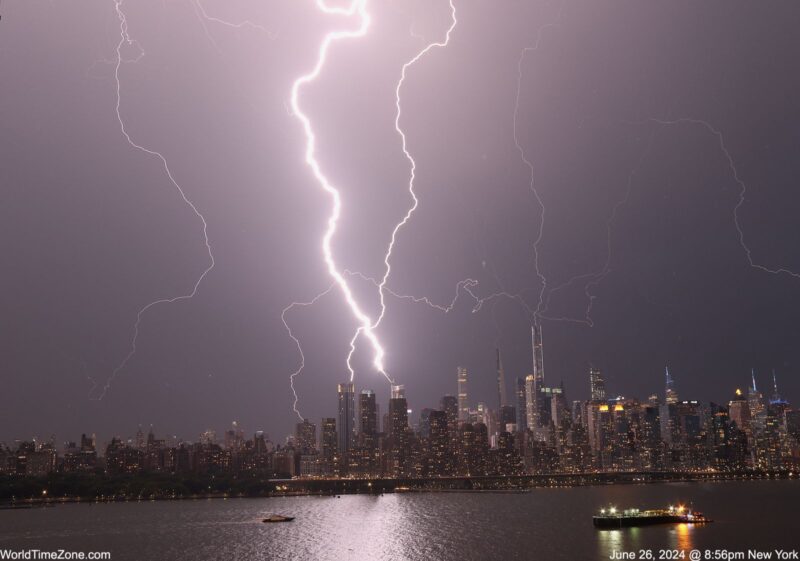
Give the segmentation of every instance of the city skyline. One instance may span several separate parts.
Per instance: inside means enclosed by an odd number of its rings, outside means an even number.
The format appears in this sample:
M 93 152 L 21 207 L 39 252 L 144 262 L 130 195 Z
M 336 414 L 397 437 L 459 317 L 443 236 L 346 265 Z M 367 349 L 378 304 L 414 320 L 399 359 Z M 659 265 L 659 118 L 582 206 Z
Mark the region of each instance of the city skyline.
M 548 383 L 581 389 L 587 365 L 603 369 L 608 384 L 642 396 L 667 364 L 688 394 L 707 400 L 753 367 L 766 374 L 775 367 L 788 393 L 800 393 L 800 362 L 796 236 L 798 161 L 792 155 L 795 110 L 785 102 L 800 95 L 800 77 L 790 72 L 797 41 L 792 17 L 766 17 L 759 7 L 737 2 L 724 22 L 713 5 L 681 10 L 670 7 L 455 1 L 458 20 L 445 47 L 434 47 L 402 71 L 427 45 L 444 42 L 453 20 L 449 2 L 390 2 L 370 1 L 371 26 L 363 38 L 334 44 L 322 74 L 300 92 L 299 104 L 315 125 L 321 168 L 342 194 L 343 214 L 331 249 L 369 318 L 381 315 L 375 285 L 386 272 L 384 258 L 394 227 L 409 209 L 409 166 L 397 125 L 414 160 L 419 207 L 396 237 L 379 336 L 384 345 L 386 370 L 413 403 L 452 391 L 452 367 L 462 365 L 474 373 L 470 391 L 492 405 L 497 397 L 495 348 L 501 350 L 508 395 L 529 369 L 529 326 L 536 323 L 546 330 Z M 292 372 L 300 411 L 337 415 L 322 389 L 349 379 L 346 361 L 356 323 L 336 290 L 307 305 L 331 283 L 319 249 L 331 206 L 302 157 L 306 139 L 291 106 L 292 83 L 312 69 L 325 34 L 359 18 L 322 17 L 313 1 L 263 5 L 205 0 L 166 6 L 150 2 L 97 3 L 80 10 L 56 3 L 4 2 L 0 38 L 8 87 L 2 144 L 4 205 L 2 250 L 9 263 L 0 281 L 5 329 L 0 345 L 4 391 L 15 396 L 0 415 L 3 437 L 46 433 L 53 425 L 75 434 L 95 424 L 113 433 L 144 421 L 189 435 L 199 423 L 222 426 L 233 418 L 288 434 L 292 428 Z M 370 346 L 359 340 L 351 360 L 358 387 L 371 387 L 382 396 L 389 385 L 373 367 Z M 152 302 L 190 294 L 194 296 L 139 311 Z
M 695 400 L 681 399 L 674 380 L 666 368 L 662 395 L 655 393 L 646 398 L 608 397 L 602 372 L 592 366 L 586 374 L 591 393 L 589 400 L 568 400 L 563 383 L 557 388 L 542 387 L 544 379 L 527 376 L 523 403 L 526 415 L 535 410 L 524 427 L 519 426 L 514 405 L 501 404 L 496 410 L 479 401 L 463 418 L 459 417 L 464 400 L 449 393 L 441 397 L 438 408 L 422 407 L 418 421 L 413 424 L 404 385 L 392 385 L 386 413 L 381 420 L 380 405 L 373 390 L 360 390 L 357 409 L 353 382 L 337 384 L 338 418 L 321 418 L 319 425 L 305 418 L 283 442 L 273 442 L 267 432 L 258 429 L 251 440 L 235 420 L 219 439 L 215 430 L 207 429 L 195 441 L 171 437 L 157 439 L 152 425 L 145 436 L 141 424 L 133 438 L 114 437 L 104 446 L 94 435 L 82 434 L 79 441 L 66 441 L 61 451 L 52 438 L 15 441 L 12 447 L 0 442 L 0 475 L 46 476 L 55 472 L 118 475 L 142 473 L 267 475 L 280 478 L 423 478 L 450 476 L 516 476 L 549 474 L 699 472 L 741 473 L 750 470 L 787 473 L 800 467 L 800 415 L 781 394 L 773 371 L 771 394 L 758 390 L 754 370 L 747 391 L 738 388 L 725 400 L 703 404 Z M 542 340 L 533 335 L 534 367 L 541 373 Z M 456 381 L 461 391 L 468 376 L 460 366 L 456 371 Z M 532 400 L 531 385 L 539 396 Z
M 337 394 L 336 416 L 332 417 L 325 414 L 305 418 L 298 426 L 304 423 L 313 423 L 315 428 L 324 425 L 327 419 L 335 421 L 336 427 L 348 426 L 344 432 L 337 429 L 335 448 L 341 453 L 351 448 L 365 431 L 373 435 L 383 423 L 378 416 L 382 404 L 389 412 L 391 400 L 396 397 L 405 399 L 406 385 L 390 385 L 384 401 L 378 398 L 379 393 L 368 387 L 359 389 L 353 381 L 336 384 Z M 557 390 L 571 397 L 579 396 L 579 401 L 602 401 L 609 402 L 631 400 L 646 401 L 656 396 L 666 404 L 674 404 L 681 401 L 674 378 L 666 365 L 664 383 L 662 389 L 646 393 L 646 397 L 609 391 L 603 371 L 591 365 L 586 373 L 586 391 L 567 388 L 561 380 Z M 501 408 L 491 406 L 490 399 L 475 399 L 468 388 L 473 378 L 466 367 L 456 367 L 455 372 L 455 392 L 445 393 L 442 398 L 451 398 L 456 405 L 456 414 L 459 422 L 465 422 L 478 411 L 487 411 L 496 416 L 500 415 Z M 759 399 L 771 403 L 781 399 L 778 389 L 777 372 L 772 368 L 769 378 L 770 394 L 758 390 L 756 369 L 749 369 L 749 383 L 731 386 L 728 397 L 744 394 L 748 399 L 756 395 L 756 405 Z M 525 403 L 526 428 L 531 429 L 536 421 L 526 422 L 535 405 L 531 398 L 531 375 L 516 377 L 515 388 L 522 388 L 522 393 L 515 389 L 513 409 L 514 424 L 518 424 L 519 403 Z M 534 371 L 543 372 L 543 349 L 541 329 L 537 331 L 532 328 L 532 352 Z M 422 406 L 405 408 L 407 425 L 418 428 L 422 412 L 430 409 L 436 404 L 427 402 Z M 0 438 L 0 444 L 34 439 L 40 442 L 48 442 L 53 437 L 52 433 L 47 435 L 18 435 L 4 440 Z M 283 436 L 272 433 L 265 427 L 256 427 L 254 432 L 276 437 L 279 444 L 297 436 L 295 429 Z M 499 349 L 495 349 L 495 383 L 500 385 L 502 366 Z M 200 441 L 217 432 L 213 427 L 205 427 L 198 433 Z M 170 434 L 173 441 L 194 441 L 185 435 Z M 138 423 L 139 433 L 144 427 L 155 428 L 152 423 Z M 118 433 L 106 435 L 107 440 L 121 437 Z M 716 400 L 699 400 L 692 396 L 692 401 L 712 403 Z M 99 431 L 94 430 L 89 433 L 94 439 Z M 235 430 L 239 425 L 239 421 L 231 421 Z M 544 381 L 543 374 L 539 380 L 540 388 Z M 462 406 L 466 406 L 466 413 L 462 415 Z M 323 440 L 323 433 L 319 432 L 319 440 Z M 721 402 L 725 402 L 725 398 L 716 397 Z M 315 423 L 311 419 L 319 420 L 319 424 Z
M 799 559 L 795 508 L 800 499 L 800 157 L 799 2 L 668 2 L 544 0 L 91 0 L 87 2 L 0 0 L 0 256 L 0 559 L 307 559 L 464 560 L 513 559 Z

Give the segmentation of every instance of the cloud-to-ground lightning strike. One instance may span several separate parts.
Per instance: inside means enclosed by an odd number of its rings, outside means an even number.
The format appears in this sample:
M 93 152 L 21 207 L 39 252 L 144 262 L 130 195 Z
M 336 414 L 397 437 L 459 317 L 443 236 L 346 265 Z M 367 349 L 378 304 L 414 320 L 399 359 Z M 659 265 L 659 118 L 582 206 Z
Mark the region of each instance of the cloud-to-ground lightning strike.
M 315 178 L 324 191 L 328 193 L 332 200 L 332 210 L 327 222 L 327 227 L 322 242 L 322 248 L 325 264 L 330 275 L 339 287 L 351 311 L 359 323 L 359 327 L 371 343 L 374 353 L 373 366 L 391 382 L 392 380 L 385 369 L 383 360 L 385 353 L 372 327 L 372 320 L 363 312 L 348 283 L 336 264 L 330 243 L 336 232 L 342 204 L 340 192 L 323 173 L 315 154 L 316 138 L 310 119 L 300 108 L 299 93 L 303 86 L 316 80 L 325 65 L 330 47 L 335 41 L 364 37 L 372 19 L 366 10 L 366 0 L 353 0 L 347 8 L 333 8 L 327 5 L 324 0 L 316 0 L 316 7 L 324 13 L 348 16 L 357 16 L 359 24 L 355 30 L 333 31 L 326 34 L 320 45 L 316 62 L 311 71 L 295 80 L 291 89 L 291 106 L 293 114 L 302 124 L 306 142 L 305 162 L 310 168 Z M 352 366 L 348 363 L 351 379 L 355 375 Z
M 407 70 L 434 48 L 445 48 L 449 44 L 451 35 L 457 25 L 456 9 L 453 0 L 448 0 L 451 12 L 451 24 L 447 30 L 443 41 L 430 43 L 402 66 L 400 78 L 395 89 L 395 104 L 396 108 L 395 129 L 401 140 L 402 150 L 410 166 L 408 186 L 408 191 L 412 200 L 412 204 L 402 219 L 393 229 L 389 245 L 384 258 L 385 272 L 379 286 L 381 311 L 373 326 L 377 327 L 385 316 L 386 309 L 385 302 L 385 288 L 391 272 L 391 258 L 398 233 L 408 222 L 419 205 L 419 200 L 415 192 L 414 185 L 416 177 L 416 161 L 408 150 L 406 134 L 400 125 L 402 115 L 401 96 L 401 91 L 406 78 Z
M 747 186 L 740 177 L 734 161 L 725 143 L 724 137 L 721 131 L 713 126 L 708 122 L 703 120 L 690 118 L 682 118 L 670 120 L 651 118 L 649 122 L 662 126 L 673 126 L 685 124 L 702 127 L 717 138 L 719 147 L 727 161 L 733 178 L 739 187 L 738 201 L 733 210 L 734 224 L 738 234 L 739 243 L 746 255 L 748 263 L 752 267 L 771 274 L 786 274 L 796 278 L 800 278 L 800 273 L 783 267 L 773 268 L 755 262 L 752 255 L 752 251 L 745 241 L 745 235 L 739 219 L 739 212 L 745 201 Z
M 351 362 L 357 340 L 362 332 L 368 335 L 375 349 L 374 335 L 371 330 L 376 329 L 385 317 L 387 293 L 397 298 L 423 304 L 444 313 L 449 313 L 455 306 L 463 290 L 474 302 L 472 312 L 476 313 L 482 309 L 483 305 L 498 298 L 506 298 L 519 302 L 533 318 L 537 314 L 530 308 L 521 295 L 501 291 L 482 298 L 474 292 L 479 282 L 469 278 L 459 281 L 456 285 L 454 298 L 448 305 L 436 304 L 428 298 L 400 294 L 389 289 L 387 285 L 391 272 L 391 257 L 400 229 L 407 224 L 420 204 L 415 191 L 416 162 L 408 148 L 406 135 L 400 124 L 402 114 L 401 91 L 406 78 L 408 69 L 435 48 L 443 48 L 449 45 L 451 36 L 458 23 L 456 8 L 453 0 L 448 0 L 452 22 L 446 31 L 444 40 L 430 43 L 403 65 L 400 78 L 395 89 L 395 128 L 401 140 L 402 150 L 410 166 L 408 189 L 412 203 L 403 218 L 393 229 L 390 242 L 384 257 L 384 274 L 380 281 L 356 272 L 344 271 L 349 275 L 372 283 L 378 288 L 380 297 L 380 312 L 375 322 L 367 326 L 356 313 L 361 323 L 350 342 L 347 364 L 352 380 L 354 373 Z M 554 22 L 542 26 L 537 32 L 537 38 L 534 46 L 523 49 L 518 64 L 519 73 L 513 125 L 514 139 L 521 156 L 531 170 L 531 188 L 544 213 L 544 207 L 534 186 L 533 169 L 517 139 L 516 131 L 522 75 L 522 64 L 525 53 L 537 49 L 544 29 L 558 25 Z M 282 319 L 291 338 L 295 343 L 301 356 L 300 366 L 290 375 L 290 385 L 295 399 L 294 411 L 302 418 L 297 409 L 298 397 L 294 387 L 294 379 L 303 370 L 305 359 L 300 342 L 292 333 L 285 319 L 285 314 L 295 306 L 306 306 L 312 304 L 331 291 L 333 284 L 308 302 L 294 302 L 283 310 Z M 538 244 L 542 239 L 543 217 L 534 247 L 537 274 L 542 282 L 540 297 L 540 307 L 546 282 L 538 267 Z M 303 122 L 307 135 L 307 139 L 313 151 L 313 135 L 307 117 Z M 314 79 L 322 66 L 319 62 L 309 81 Z M 337 285 L 347 287 L 347 283 L 334 276 Z M 297 115 L 297 98 L 293 95 L 292 106 Z M 324 249 L 330 272 L 329 249 Z M 327 181 L 322 176 L 317 178 L 325 188 Z M 354 1 L 347 13 L 352 14 L 356 5 Z M 324 62 L 325 53 L 321 49 L 320 60 Z M 326 37 L 323 48 L 332 41 Z M 321 176 L 317 165 L 313 171 Z M 292 92 L 296 93 L 297 81 Z M 333 199 L 338 201 L 338 192 Z
M 412 202 L 402 220 L 395 225 L 384 258 L 384 274 L 378 286 L 380 302 L 380 313 L 371 327 L 375 329 L 379 326 L 385 316 L 386 310 L 385 295 L 387 282 L 391 274 L 391 258 L 398 234 L 401 228 L 406 225 L 419 205 L 419 200 L 415 192 L 414 185 L 416 174 L 416 162 L 408 149 L 406 135 L 399 123 L 402 116 L 401 93 L 408 69 L 434 48 L 445 48 L 449 43 L 451 35 L 457 24 L 456 10 L 453 0 L 449 0 L 449 5 L 451 12 L 451 23 L 445 34 L 444 40 L 440 42 L 432 42 L 422 49 L 411 59 L 402 65 L 400 78 L 395 89 L 395 104 L 396 108 L 395 129 L 401 140 L 402 151 L 410 166 L 408 189 Z M 347 363 L 351 373 L 351 382 L 354 370 L 351 363 L 356 347 L 356 342 L 364 329 L 361 325 L 357 330 L 350 342 L 350 348 L 347 358 Z
M 151 302 L 139 309 L 134 326 L 134 332 L 129 352 L 112 372 L 97 399 L 100 400 L 104 398 L 116 377 L 126 366 L 136 353 L 138 336 L 143 315 L 151 308 L 160 304 L 176 302 L 193 298 L 197 292 L 200 284 L 209 272 L 214 268 L 215 262 L 208 235 L 208 226 L 205 218 L 195 205 L 188 197 L 173 175 L 166 159 L 160 152 L 148 148 L 135 142 L 127 132 L 120 108 L 121 104 L 121 87 L 120 72 L 123 61 L 122 50 L 125 45 L 138 47 L 138 43 L 129 36 L 127 19 L 122 7 L 124 0 L 113 0 L 120 25 L 120 38 L 116 48 L 115 70 L 114 74 L 116 87 L 116 102 L 115 109 L 121 132 L 128 143 L 134 148 L 144 153 L 157 158 L 161 161 L 168 179 L 176 189 L 184 203 L 188 205 L 202 223 L 203 236 L 209 259 L 209 263 L 197 279 L 188 293 L 176 296 L 163 298 Z
M 316 296 L 312 300 L 305 302 L 293 302 L 283 309 L 281 315 L 281 319 L 290 337 L 294 342 L 300 355 L 301 362 L 295 371 L 289 376 L 290 385 L 294 398 L 293 405 L 293 409 L 301 421 L 305 420 L 297 407 L 299 398 L 294 385 L 294 378 L 301 373 L 305 366 L 305 356 L 300 341 L 294 334 L 286 319 L 286 314 L 295 307 L 305 307 L 313 305 L 320 299 L 332 291 L 337 284 L 333 282 L 327 289 Z
M 549 28 L 557 26 L 563 9 L 563 3 L 555 21 L 544 25 L 537 30 L 537 35 L 534 44 L 521 50 L 517 66 L 517 85 L 512 124 L 512 131 L 514 143 L 522 160 L 529 170 L 529 187 L 541 209 L 539 226 L 537 234 L 532 247 L 535 273 L 541 284 L 537 306 L 533 314 L 533 323 L 538 323 L 544 302 L 544 295 L 547 288 L 547 279 L 540 269 L 539 256 L 539 247 L 543 237 L 546 209 L 535 185 L 535 172 L 533 164 L 527 157 L 518 137 L 517 127 L 522 85 L 523 73 L 522 66 L 527 53 L 538 50 L 544 31 Z

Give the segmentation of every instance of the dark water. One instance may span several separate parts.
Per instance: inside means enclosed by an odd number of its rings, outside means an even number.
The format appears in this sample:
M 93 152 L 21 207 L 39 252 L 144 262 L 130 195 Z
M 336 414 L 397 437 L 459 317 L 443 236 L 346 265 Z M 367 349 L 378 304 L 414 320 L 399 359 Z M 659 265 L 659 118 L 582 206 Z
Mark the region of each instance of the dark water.
M 412 493 L 375 496 L 310 497 L 64 505 L 53 508 L 0 512 L 0 549 L 61 549 L 77 551 L 111 551 L 113 560 L 172 559 L 202 561 L 223 559 L 350 560 L 416 560 L 563 559 L 578 560 L 607 559 L 613 551 L 655 550 L 668 549 L 688 550 L 721 549 L 729 551 L 800 549 L 800 481 L 762 481 L 736 483 L 629 485 L 537 490 L 522 494 L 484 493 Z M 705 526 L 673 525 L 599 531 L 592 528 L 591 515 L 602 505 L 654 507 L 680 502 L 691 502 L 716 522 Z M 260 518 L 271 511 L 296 516 L 291 523 L 263 524 Z

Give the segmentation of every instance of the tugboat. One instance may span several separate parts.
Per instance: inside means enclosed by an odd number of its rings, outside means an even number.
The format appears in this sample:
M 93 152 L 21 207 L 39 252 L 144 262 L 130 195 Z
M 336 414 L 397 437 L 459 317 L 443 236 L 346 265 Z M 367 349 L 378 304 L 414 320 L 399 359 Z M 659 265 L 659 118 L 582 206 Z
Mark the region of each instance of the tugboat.
M 289 517 L 281 515 L 275 514 L 270 514 L 269 516 L 263 519 L 263 523 L 269 523 L 286 522 L 293 521 L 295 517 Z
M 601 509 L 600 514 L 593 516 L 593 525 L 598 528 L 615 528 L 674 523 L 703 524 L 713 522 L 701 513 L 680 505 L 678 506 L 670 506 L 665 509 L 642 510 L 635 508 L 619 510 L 613 506 Z

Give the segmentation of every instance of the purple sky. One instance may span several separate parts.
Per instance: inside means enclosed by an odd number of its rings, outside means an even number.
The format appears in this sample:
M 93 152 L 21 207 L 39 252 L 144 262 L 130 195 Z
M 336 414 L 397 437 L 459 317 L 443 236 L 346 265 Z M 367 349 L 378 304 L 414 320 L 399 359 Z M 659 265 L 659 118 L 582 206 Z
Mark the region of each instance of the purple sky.
M 663 368 L 668 363 L 682 397 L 726 401 L 754 367 L 765 390 L 775 367 L 784 395 L 798 401 L 800 278 L 750 267 L 747 259 L 770 269 L 800 270 L 797 179 L 800 174 L 800 78 L 796 70 L 800 5 L 790 3 L 456 0 L 459 22 L 446 49 L 435 49 L 410 69 L 402 93 L 404 129 L 417 164 L 418 210 L 397 240 L 389 289 L 448 305 L 460 280 L 474 278 L 478 297 L 505 291 L 535 310 L 541 289 L 533 248 L 541 227 L 538 262 L 549 304 L 543 316 L 546 381 L 564 381 L 569 399 L 587 398 L 589 363 L 605 370 L 610 394 L 646 396 L 662 389 Z M 289 302 L 309 300 L 329 286 L 319 246 L 331 204 L 303 163 L 303 132 L 287 108 L 292 81 L 312 68 L 322 35 L 348 22 L 316 12 L 313 0 L 128 0 L 122 5 L 135 46 L 124 47 L 120 71 L 121 115 L 134 142 L 164 155 L 177 182 L 205 218 L 216 262 L 193 299 L 152 307 L 142 318 L 137 350 L 101 401 L 90 399 L 129 351 L 137 311 L 149 302 L 188 293 L 208 263 L 201 222 L 171 184 L 159 159 L 127 144 L 116 117 L 115 60 L 120 24 L 113 0 L 66 2 L 8 0 L 0 5 L 0 249 L 5 259 L 0 281 L 0 395 L 0 440 L 55 434 L 59 442 L 89 432 L 130 435 L 139 424 L 192 439 L 204 428 L 222 429 L 237 419 L 249 433 L 261 428 L 280 441 L 295 423 L 288 379 L 300 358 L 280 319 Z M 321 165 L 342 192 L 343 214 L 333 249 L 342 267 L 379 278 L 391 230 L 408 208 L 408 164 L 394 128 L 396 87 L 402 66 L 429 42 L 441 40 L 450 22 L 447 0 L 371 0 L 373 22 L 366 38 L 335 44 L 320 80 L 303 90 L 301 104 L 314 122 Z M 494 346 L 502 348 L 508 382 L 530 370 L 530 312 L 516 299 L 496 298 L 472 314 L 474 302 L 464 291 L 449 314 L 391 296 L 380 334 L 390 374 L 405 385 L 412 409 L 434 406 L 442 394 L 455 392 L 456 365 L 469 367 L 471 400 L 495 404 Z M 301 411 L 314 421 L 334 414 L 336 383 L 346 379 L 345 355 L 356 324 L 336 292 L 311 307 L 293 309 L 287 317 L 305 349 L 306 368 L 297 380 Z M 388 383 L 370 368 L 370 347 L 362 343 L 355 358 L 356 384 L 388 397 Z M 530 188 L 531 174 L 514 142 L 513 127 L 518 84 L 517 139 L 530 163 L 545 216 Z M 370 315 L 378 308 L 373 286 L 353 283 Z M 733 214 L 743 185 L 747 188 L 737 216 L 746 247 L 741 244 Z

